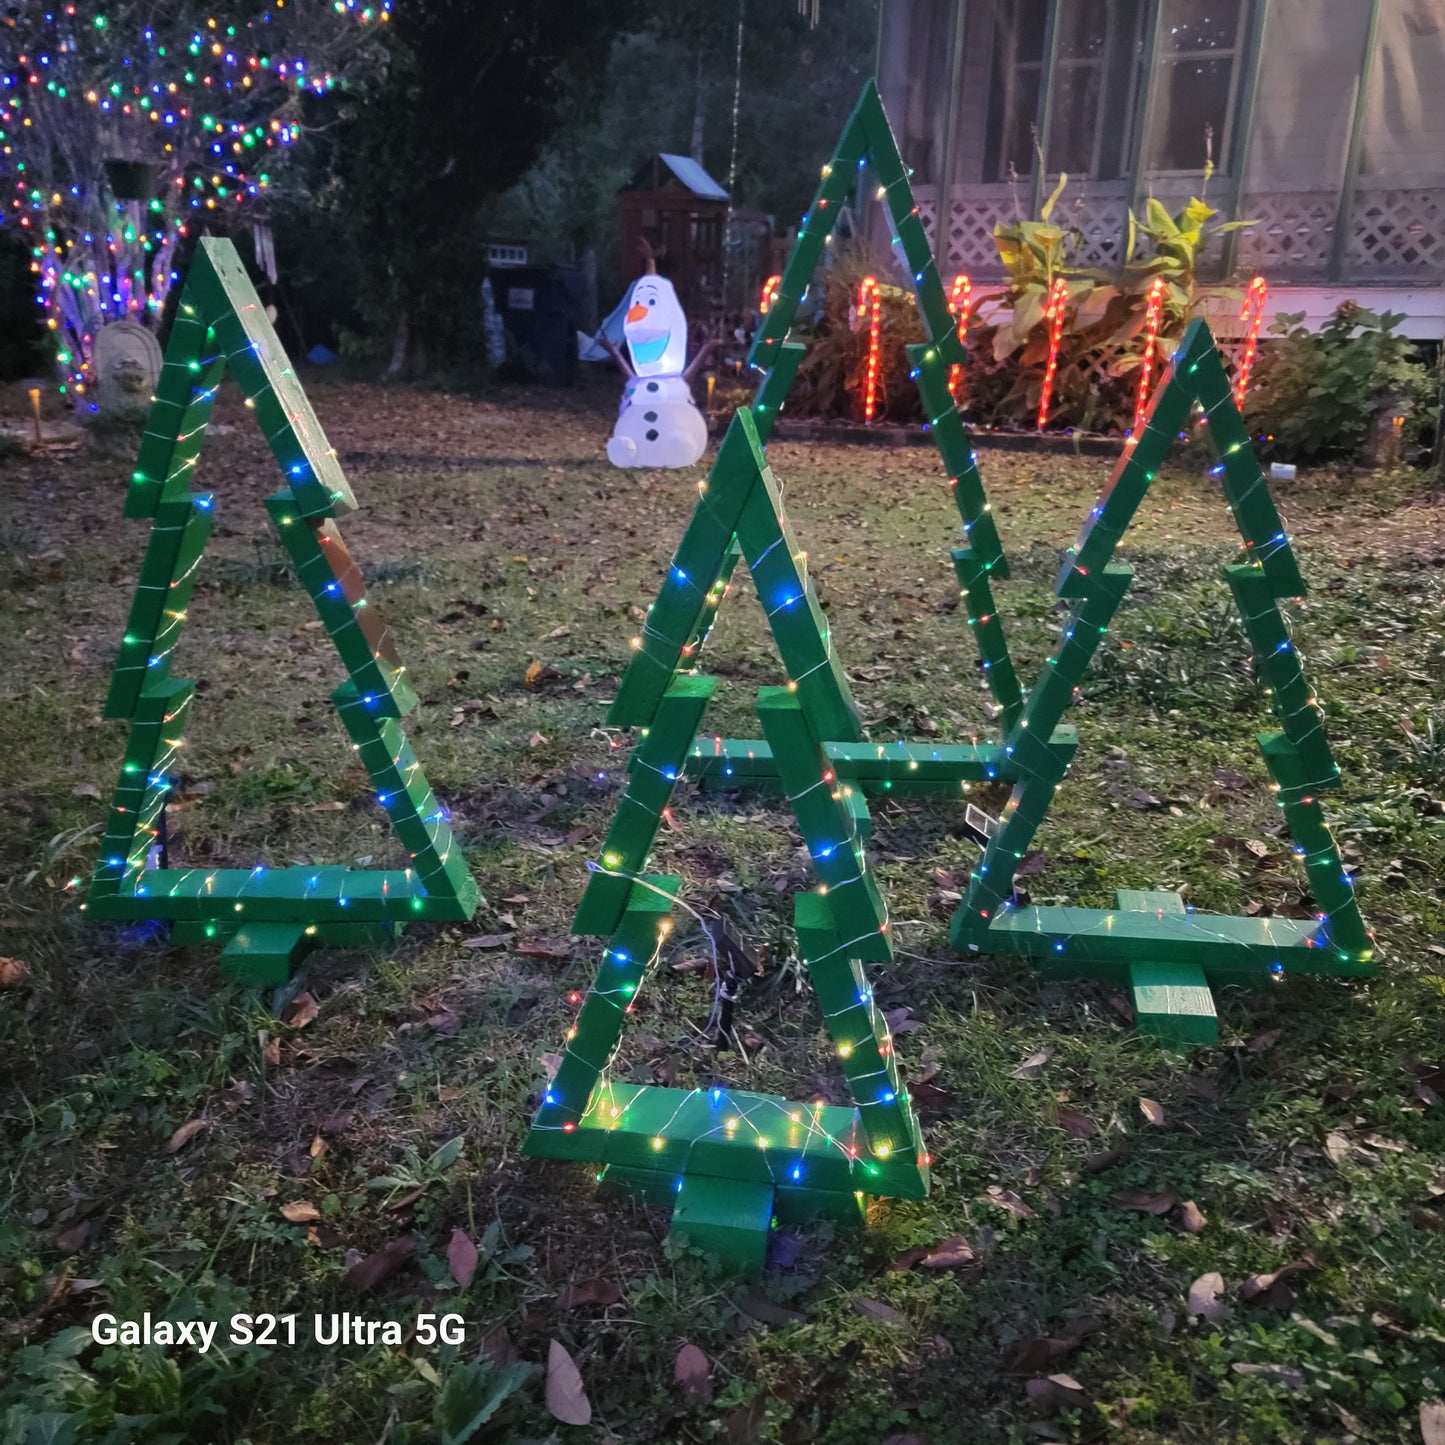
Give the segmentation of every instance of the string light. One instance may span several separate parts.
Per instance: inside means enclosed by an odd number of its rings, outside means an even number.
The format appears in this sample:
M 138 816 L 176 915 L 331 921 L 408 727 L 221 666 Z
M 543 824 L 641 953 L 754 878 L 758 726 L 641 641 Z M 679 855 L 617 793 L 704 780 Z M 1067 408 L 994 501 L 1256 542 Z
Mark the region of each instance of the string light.
M 1059 277 L 1054 281 L 1049 294 L 1045 312 L 1045 320 L 1048 326 L 1048 350 L 1038 412 L 1037 427 L 1041 432 L 1047 424 L 1063 332 L 1068 296 L 1068 285 L 1065 278 Z
M 1141 362 L 1134 417 L 1130 430 L 1132 436 L 1138 433 L 1147 405 L 1164 300 L 1168 286 L 1163 277 L 1156 277 L 1152 283 L 1147 294 L 1144 349 Z
M 350 64 L 362 54 L 367 28 L 390 19 L 391 0 L 337 0 L 327 8 L 277 4 L 242 24 L 213 17 L 118 35 L 105 12 L 75 3 L 23 6 L 7 21 L 7 63 L 0 71 L 0 179 L 12 182 L 0 221 L 16 225 L 31 247 L 31 265 L 63 378 L 60 390 L 80 406 L 95 411 L 92 350 L 97 332 L 114 320 L 158 314 L 178 277 L 173 268 L 177 246 L 208 213 L 229 212 L 266 190 L 303 129 L 293 117 L 297 94 L 326 95 L 340 82 L 334 62 Z M 116 154 L 150 176 L 136 188 L 155 190 L 145 199 L 123 199 L 110 194 Z M 49 172 L 58 153 L 80 166 L 57 181 Z M 299 52 L 311 41 L 329 52 L 324 63 Z
M 767 315 L 771 308 L 776 297 L 782 279 L 781 275 L 772 275 L 766 279 L 762 288 L 759 306 L 760 315 Z
M 857 306 L 857 313 L 860 324 L 866 317 L 869 330 L 868 352 L 866 362 L 864 396 L 864 422 L 870 424 L 875 415 L 879 364 L 881 321 L 881 291 L 876 278 L 870 275 L 864 278 L 860 285 Z
M 1240 311 L 1240 321 L 1248 320 L 1243 353 L 1239 366 L 1233 393 L 1235 406 L 1242 411 L 1246 397 L 1251 371 L 1256 356 L 1259 336 L 1268 294 L 1268 286 L 1264 277 L 1256 275 L 1250 282 Z

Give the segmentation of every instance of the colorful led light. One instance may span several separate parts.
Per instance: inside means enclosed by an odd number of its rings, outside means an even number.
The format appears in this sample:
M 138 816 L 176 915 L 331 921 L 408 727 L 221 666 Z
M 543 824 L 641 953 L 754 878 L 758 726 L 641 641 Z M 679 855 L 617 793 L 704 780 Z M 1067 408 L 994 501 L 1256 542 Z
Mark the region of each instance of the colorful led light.
M 958 273 L 952 282 L 948 298 L 948 307 L 950 314 L 957 318 L 957 335 L 961 344 L 965 342 L 971 307 L 972 297 L 971 279 L 966 273 Z M 950 367 L 948 386 L 950 394 L 956 398 L 962 375 L 962 365 L 956 363 Z
M 875 276 L 866 276 L 860 285 L 856 311 L 860 325 L 866 317 L 869 329 L 868 353 L 866 362 L 863 411 L 865 423 L 871 423 L 875 415 L 879 364 L 881 320 L 881 291 Z

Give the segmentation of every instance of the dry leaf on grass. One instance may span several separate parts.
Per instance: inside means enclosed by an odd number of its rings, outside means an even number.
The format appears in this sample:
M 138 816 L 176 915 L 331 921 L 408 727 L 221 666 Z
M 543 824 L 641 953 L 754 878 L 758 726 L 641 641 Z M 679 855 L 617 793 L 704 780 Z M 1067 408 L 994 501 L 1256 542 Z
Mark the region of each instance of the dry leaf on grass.
M 1031 1403 L 1043 1414 L 1065 1409 L 1078 1409 L 1087 1402 L 1083 1388 L 1077 1380 L 1066 1374 L 1055 1374 L 1027 1381 L 1026 1390 Z
M 1058 1124 L 1068 1133 L 1074 1137 L 1082 1139 L 1093 1138 L 1098 1132 L 1098 1127 L 1093 1119 L 1074 1109 L 1061 1107 L 1057 1112 Z
M 614 1282 L 599 1278 L 593 1278 L 574 1283 L 564 1288 L 557 1297 L 558 1309 L 567 1310 L 587 1305 L 599 1305 L 608 1306 L 618 1303 L 622 1297 L 620 1287 Z
M 870 1298 L 856 1298 L 851 1301 L 852 1308 L 858 1313 L 896 1328 L 904 1329 L 908 1328 L 908 1322 L 905 1317 L 888 1305 Z
M 304 1029 L 319 1016 L 319 1004 L 314 995 L 307 991 L 298 994 L 285 1011 L 283 1021 L 297 1029 Z
M 542 663 L 538 659 L 534 659 L 529 662 L 524 674 L 524 686 L 530 689 L 535 687 L 542 671 Z
M 922 1268 L 935 1269 L 952 1269 L 973 1262 L 976 1256 L 967 1239 L 962 1235 L 954 1235 L 943 1241 L 932 1250 L 924 1254 L 919 1261 Z
M 1010 1077 L 1016 1079 L 1029 1079 L 1037 1077 L 1043 1067 L 1053 1055 L 1053 1049 L 1047 1047 L 1034 1053 L 1024 1060 L 1011 1071 Z
M 476 949 L 497 949 L 506 947 L 513 935 L 498 933 L 478 936 L 464 940 L 461 946 Z
M 1226 1316 L 1227 1308 L 1221 1299 L 1225 1286 L 1222 1276 L 1216 1272 L 1211 1272 L 1198 1277 L 1190 1287 L 1188 1298 L 1188 1311 L 1192 1315 L 1216 1321 Z
M 1165 1120 L 1164 1110 L 1158 1102 L 1150 1098 L 1142 1097 L 1138 1100 L 1141 1112 L 1150 1124 L 1157 1127 L 1163 1127 Z
M 745 1314 L 762 1323 L 779 1327 L 801 1322 L 806 1317 L 802 1314 L 786 1308 L 774 1301 L 757 1289 L 748 1289 L 734 1298 L 734 1302 Z
M 676 1357 L 674 1369 L 674 1380 L 683 1390 L 690 1400 L 697 1404 L 708 1404 L 713 1396 L 709 1362 L 703 1351 L 691 1343 L 685 1343 L 680 1349 Z
M 174 1131 L 166 1146 L 166 1153 L 175 1154 L 200 1132 L 208 1127 L 207 1121 L 201 1117 L 187 1122 Z
M 1181 1227 L 1186 1233 L 1193 1234 L 1201 1233 L 1207 1225 L 1207 1218 L 1194 1201 L 1190 1200 L 1184 1202 L 1181 1208 Z
M 1111 1192 L 1108 1197 L 1110 1203 L 1121 1209 L 1137 1212 L 1161 1215 L 1168 1213 L 1178 1202 L 1177 1193 L 1171 1189 L 1152 1194 L 1145 1191 L 1128 1189 Z
M 1326 1137 L 1324 1143 L 1325 1152 L 1333 1163 L 1340 1166 L 1350 1156 L 1352 1149 L 1351 1143 L 1345 1134 L 1332 1130 Z
M 1422 1402 L 1419 1412 L 1419 1422 L 1423 1445 L 1445 1445 L 1445 1400 L 1437 1399 Z
M 31 972 L 28 962 L 16 957 L 0 957 L 0 989 L 10 989 L 22 987 L 30 980 Z
M 414 1252 L 415 1242 L 410 1236 L 403 1236 L 390 1242 L 382 1248 L 352 1265 L 343 1278 L 343 1283 L 359 1293 L 367 1291 L 395 1272 Z
M 319 1221 L 322 1217 L 320 1212 L 314 1204 L 304 1200 L 298 1200 L 283 1204 L 280 1208 L 280 1212 L 285 1219 L 293 1223 L 309 1223 Z
M 580 1374 L 570 1354 L 556 1339 L 550 1341 L 545 1386 L 545 1403 L 550 1414 L 561 1422 L 574 1425 L 588 1425 L 592 1418 L 592 1409 Z
M 454 1228 L 447 1252 L 449 1269 L 453 1279 L 462 1290 L 468 1288 L 473 1281 L 479 1262 L 477 1246 L 468 1233 L 459 1226 Z
M 1312 1251 L 1307 1251 L 1304 1255 L 1272 1273 L 1255 1275 L 1249 1278 L 1241 1288 L 1241 1298 L 1247 1302 L 1283 1310 L 1291 1309 L 1296 1299 L 1294 1291 L 1284 1282 L 1292 1276 L 1318 1268 L 1318 1261 Z
M 989 1186 L 982 1200 L 1002 1208 L 1016 1219 L 1023 1220 L 1036 1217 L 1034 1210 L 1028 1205 L 1014 1191 L 1007 1191 L 996 1185 Z

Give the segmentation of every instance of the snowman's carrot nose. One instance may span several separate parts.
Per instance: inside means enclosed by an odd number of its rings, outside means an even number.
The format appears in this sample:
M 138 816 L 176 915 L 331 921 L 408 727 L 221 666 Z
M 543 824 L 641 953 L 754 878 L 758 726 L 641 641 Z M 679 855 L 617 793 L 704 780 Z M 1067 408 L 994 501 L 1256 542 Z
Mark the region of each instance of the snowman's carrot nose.
M 635 323 L 645 319 L 649 313 L 649 309 L 646 305 L 640 304 L 635 304 L 628 310 L 625 320 L 629 323 Z

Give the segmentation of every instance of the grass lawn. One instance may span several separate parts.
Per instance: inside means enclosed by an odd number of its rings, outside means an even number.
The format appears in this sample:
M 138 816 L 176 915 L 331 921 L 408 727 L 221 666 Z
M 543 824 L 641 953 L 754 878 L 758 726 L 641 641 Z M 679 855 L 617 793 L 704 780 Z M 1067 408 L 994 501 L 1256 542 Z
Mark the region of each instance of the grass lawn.
M 742 1287 L 667 1237 L 666 1213 L 599 1187 L 588 1169 L 519 1157 L 538 1086 L 601 951 L 568 925 L 618 796 L 627 740 L 601 726 L 629 645 L 695 498 L 695 475 L 615 472 L 602 457 L 611 401 L 524 394 L 473 400 L 317 379 L 312 397 L 363 506 L 342 528 L 399 640 L 422 703 L 409 731 L 488 901 L 469 926 L 414 925 L 391 952 L 320 952 L 279 998 L 225 984 L 214 951 L 169 949 L 162 931 L 88 923 L 78 905 L 121 756 L 124 729 L 99 713 L 147 530 L 120 514 L 136 438 L 113 432 L 70 454 L 0 456 L 1 741 L 0 956 L 0 1099 L 0 1443 L 108 1440 L 383 1442 L 454 1440 L 883 1442 L 1444 1440 L 1445 1368 L 1445 510 L 1422 497 L 1419 475 L 1306 475 L 1277 489 L 1311 593 L 1290 612 L 1345 777 L 1329 811 L 1378 939 L 1383 976 L 1367 985 L 1305 979 L 1221 996 L 1222 1048 L 1173 1053 L 1134 1035 L 1118 992 L 1092 982 L 1040 982 L 1022 962 L 950 955 L 946 923 L 974 855 L 955 804 L 916 799 L 876 806 L 872 855 L 892 911 L 899 962 L 879 980 L 935 1159 L 929 1200 L 875 1203 L 866 1232 L 820 1225 L 780 1236 L 765 1281 Z M 1162 473 L 1123 549 L 1138 575 L 1074 711 L 1080 752 L 1029 861 L 1032 901 L 1110 905 L 1118 887 L 1179 888 L 1199 908 L 1292 914 L 1308 907 L 1252 738 L 1267 723 L 1219 571 L 1237 542 L 1215 483 L 1184 465 Z M 322 861 L 394 866 L 399 854 L 328 701 L 342 671 L 260 507 L 278 479 L 246 411 L 225 398 L 199 471 L 218 521 L 172 672 L 199 680 L 184 775 L 169 817 L 175 857 L 211 866 Z M 987 727 L 983 690 L 948 558 L 959 525 L 932 450 L 776 443 L 770 455 L 872 735 L 966 739 Z M 739 1002 L 740 1053 L 705 1048 L 705 949 L 684 915 L 616 1066 L 636 1081 L 709 1082 L 843 1101 L 815 1004 L 787 964 L 792 893 L 809 882 L 790 814 L 759 795 L 701 795 L 682 788 L 655 858 L 694 904 L 723 907 L 768 951 L 771 967 Z M 1015 575 L 997 594 L 1026 678 L 1062 626 L 1050 589 L 1058 560 L 1110 470 L 1104 461 L 984 452 L 983 472 Z M 708 648 L 718 731 L 755 736 L 754 690 L 782 679 L 760 611 L 741 573 Z M 298 1315 L 297 1344 L 165 1351 L 93 1344 L 88 1326 L 102 1310 L 125 1319 Z M 592 1424 L 563 1425 L 548 1412 L 543 1371 L 555 1341 L 576 1361 Z M 313 1315 L 403 1321 L 403 1344 L 317 1345 Z M 418 1313 L 463 1315 L 466 1343 L 444 1348 L 412 1337 Z M 973 1257 L 955 1269 L 923 1267 L 917 1254 L 961 1234 Z M 711 1374 L 689 1392 L 673 1375 L 685 1344 L 705 1354 Z

